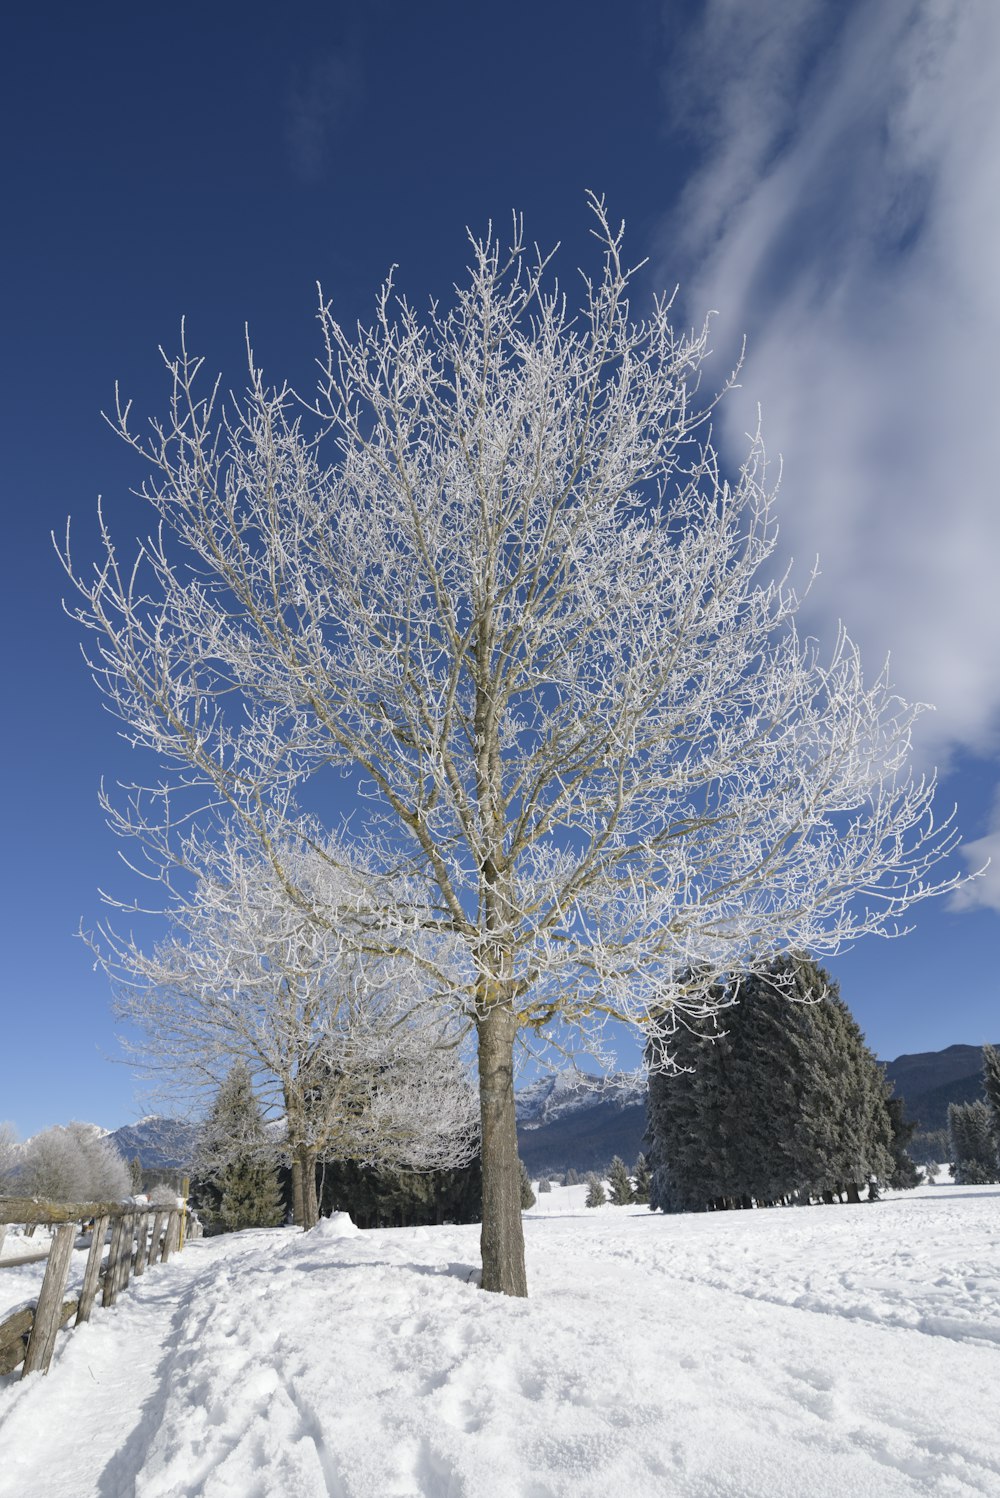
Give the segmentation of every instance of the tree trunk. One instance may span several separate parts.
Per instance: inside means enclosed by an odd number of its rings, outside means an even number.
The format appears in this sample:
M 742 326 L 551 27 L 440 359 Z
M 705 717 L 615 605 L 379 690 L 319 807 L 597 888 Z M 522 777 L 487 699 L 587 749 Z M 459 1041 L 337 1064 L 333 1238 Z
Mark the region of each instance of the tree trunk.
M 846 1198 L 849 1203 L 860 1203 L 860 1199 L 859 1189 L 856 1183 L 849 1183 L 846 1188 Z
M 300 1166 L 302 1213 L 301 1225 L 307 1230 L 316 1225 L 319 1219 L 319 1210 L 316 1185 L 316 1153 L 310 1150 L 306 1144 L 301 1144 L 297 1150 Z
M 490 1008 L 478 1021 L 479 1084 L 482 1132 L 482 1173 L 483 1213 L 481 1239 L 482 1289 L 519 1297 L 527 1295 L 513 1080 L 513 1045 L 517 1027 L 513 1012 L 501 1003 Z
M 292 1216 L 294 1224 L 301 1227 L 304 1223 L 303 1202 L 303 1181 L 301 1163 L 297 1150 L 293 1149 L 291 1157 L 292 1205 Z

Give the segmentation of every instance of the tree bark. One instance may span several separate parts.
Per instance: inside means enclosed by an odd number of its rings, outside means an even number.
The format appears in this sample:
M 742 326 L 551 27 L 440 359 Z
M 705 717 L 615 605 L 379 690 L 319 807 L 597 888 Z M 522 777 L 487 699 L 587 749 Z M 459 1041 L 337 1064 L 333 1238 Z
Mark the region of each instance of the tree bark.
M 481 1237 L 482 1289 L 518 1297 L 527 1296 L 513 1076 L 513 1045 L 517 1028 L 514 1014 L 505 1006 L 497 1003 L 478 1020 L 478 1049 L 482 1144 L 483 1215 Z
M 291 1157 L 292 1203 L 292 1214 L 294 1225 L 302 1227 L 304 1224 L 303 1195 L 303 1180 L 301 1160 L 297 1149 L 293 1149 Z
M 301 1224 L 306 1231 L 318 1222 L 319 1212 L 316 1183 L 316 1156 L 305 1143 L 297 1147 L 297 1153 L 301 1183 Z

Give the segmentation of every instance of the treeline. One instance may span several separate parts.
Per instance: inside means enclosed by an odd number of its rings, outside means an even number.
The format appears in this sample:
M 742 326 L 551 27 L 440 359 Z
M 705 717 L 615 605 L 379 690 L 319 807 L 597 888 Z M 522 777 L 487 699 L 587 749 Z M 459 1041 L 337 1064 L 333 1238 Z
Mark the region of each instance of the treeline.
M 862 1190 L 874 1195 L 878 1185 L 915 1186 L 920 1176 L 904 1149 L 914 1126 L 903 1121 L 901 1100 L 892 1098 L 882 1071 L 829 974 L 804 957 L 780 957 L 759 972 L 711 996 L 728 1004 L 719 1014 L 663 1032 L 647 1045 L 646 1060 L 651 1069 L 647 1111 L 649 1156 L 652 1168 L 651 1207 L 667 1212 L 713 1210 L 809 1201 L 860 1200 Z M 681 1070 L 661 1070 L 666 1049 Z

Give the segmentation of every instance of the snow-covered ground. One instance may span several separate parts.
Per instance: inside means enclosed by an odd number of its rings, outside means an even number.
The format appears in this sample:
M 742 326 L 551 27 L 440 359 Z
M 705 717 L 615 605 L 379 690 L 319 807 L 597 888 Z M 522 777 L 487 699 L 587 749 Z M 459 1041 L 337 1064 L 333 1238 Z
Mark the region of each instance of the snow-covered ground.
M 82 1330 L 62 1337 L 49 1377 L 0 1380 L 0 1494 L 52 1498 L 286 1498 L 618 1498 L 893 1498 L 893 1494 L 1000 1495 L 1000 1451 L 995 1399 L 1000 1379 L 1000 1190 L 938 1186 L 868 1205 L 665 1218 L 636 1208 L 582 1209 L 583 1187 L 555 1189 L 526 1217 L 531 1300 L 519 1302 L 483 1295 L 475 1286 L 479 1231 L 473 1227 L 356 1232 L 337 1219 L 304 1236 L 283 1228 L 193 1243 L 169 1265 L 157 1267 Z

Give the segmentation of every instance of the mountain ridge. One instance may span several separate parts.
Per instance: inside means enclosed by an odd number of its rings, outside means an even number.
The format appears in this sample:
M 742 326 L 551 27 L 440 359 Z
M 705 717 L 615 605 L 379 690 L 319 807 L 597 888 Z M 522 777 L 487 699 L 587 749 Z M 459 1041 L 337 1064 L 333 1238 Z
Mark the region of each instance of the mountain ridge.
M 570 1070 L 541 1076 L 518 1090 L 516 1097 L 519 1151 L 531 1175 L 603 1169 L 616 1154 L 631 1164 L 642 1149 L 645 1126 L 645 1084 L 635 1073 L 615 1073 L 603 1077 Z M 904 1053 L 883 1065 L 896 1094 L 904 1099 L 906 1115 L 924 1131 L 946 1128 L 949 1102 L 968 1102 L 981 1095 L 981 1047 L 958 1043 L 935 1052 Z M 145 1169 L 184 1169 L 190 1164 L 198 1125 L 154 1113 L 108 1134 L 126 1158 L 138 1156 Z

